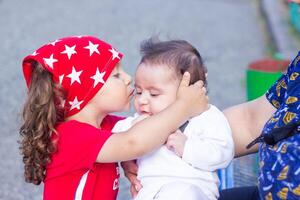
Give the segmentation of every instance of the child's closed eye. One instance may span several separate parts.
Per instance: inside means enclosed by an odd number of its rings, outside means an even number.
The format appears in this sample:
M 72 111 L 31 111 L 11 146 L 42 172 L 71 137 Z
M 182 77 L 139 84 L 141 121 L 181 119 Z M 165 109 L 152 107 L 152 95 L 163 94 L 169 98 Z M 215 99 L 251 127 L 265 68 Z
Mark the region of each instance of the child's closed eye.
M 113 77 L 118 78 L 120 77 L 120 73 L 115 73 L 113 76 Z
M 135 90 L 135 95 L 141 95 L 143 93 L 140 91 Z

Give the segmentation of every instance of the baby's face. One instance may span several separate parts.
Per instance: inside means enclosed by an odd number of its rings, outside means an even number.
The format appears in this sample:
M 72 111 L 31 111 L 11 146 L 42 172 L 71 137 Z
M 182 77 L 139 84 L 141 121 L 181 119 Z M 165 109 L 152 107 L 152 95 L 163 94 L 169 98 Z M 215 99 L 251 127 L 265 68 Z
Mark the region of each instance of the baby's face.
M 176 100 L 176 96 L 178 87 L 180 82 L 179 78 L 177 77 L 174 71 L 167 66 L 151 64 L 145 64 L 143 63 L 138 66 L 135 77 L 135 90 L 136 92 L 134 100 L 134 105 L 137 113 L 142 114 L 146 114 L 150 115 L 155 114 L 161 111 L 167 107 Z

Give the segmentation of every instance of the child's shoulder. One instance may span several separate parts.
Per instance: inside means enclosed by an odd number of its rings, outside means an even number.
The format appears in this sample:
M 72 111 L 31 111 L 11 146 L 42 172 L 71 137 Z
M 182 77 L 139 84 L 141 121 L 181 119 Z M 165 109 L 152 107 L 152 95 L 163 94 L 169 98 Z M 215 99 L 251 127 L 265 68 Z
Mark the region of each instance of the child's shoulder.
M 101 131 L 101 130 L 89 124 L 75 120 L 69 120 L 71 121 L 66 121 L 61 123 L 56 127 L 57 135 L 59 139 L 60 143 L 65 143 L 68 141 L 72 141 L 72 143 L 76 143 L 76 141 L 79 141 L 85 138 L 93 137 L 95 135 L 99 135 L 99 131 Z
M 59 123 L 57 127 L 55 128 L 59 131 L 78 131 L 82 129 L 88 129 L 94 127 L 86 123 L 75 120 L 68 120 L 70 121 L 66 121 Z

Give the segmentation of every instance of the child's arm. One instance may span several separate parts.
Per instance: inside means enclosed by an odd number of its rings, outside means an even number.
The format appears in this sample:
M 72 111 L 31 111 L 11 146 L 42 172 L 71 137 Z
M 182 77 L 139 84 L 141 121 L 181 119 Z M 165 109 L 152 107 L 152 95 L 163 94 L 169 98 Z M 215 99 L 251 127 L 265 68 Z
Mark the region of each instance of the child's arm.
M 97 162 L 112 162 L 130 160 L 141 156 L 162 145 L 166 140 L 169 134 L 174 131 L 185 121 L 190 117 L 198 114 L 207 109 L 207 105 L 208 99 L 205 95 L 206 90 L 201 81 L 189 86 L 189 75 L 186 73 L 180 84 L 177 95 L 177 98 L 175 102 L 163 111 L 144 120 L 139 122 L 127 131 L 126 131 L 121 134 L 114 134 L 107 139 L 100 151 L 97 158 Z

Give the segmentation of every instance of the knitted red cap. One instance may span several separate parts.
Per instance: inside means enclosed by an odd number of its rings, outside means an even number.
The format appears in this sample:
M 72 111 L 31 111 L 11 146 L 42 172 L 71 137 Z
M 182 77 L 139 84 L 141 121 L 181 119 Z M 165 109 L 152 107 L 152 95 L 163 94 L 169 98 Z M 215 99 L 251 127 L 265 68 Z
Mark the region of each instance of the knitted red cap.
M 75 114 L 81 110 L 94 96 L 101 88 L 108 78 L 114 68 L 122 57 L 122 54 L 118 52 L 109 44 L 97 38 L 90 36 L 80 36 L 76 37 L 70 37 L 59 39 L 51 43 L 45 45 L 36 50 L 33 54 L 26 56 L 23 61 L 23 73 L 28 87 L 29 87 L 32 73 L 32 60 L 36 61 L 41 64 L 44 68 L 52 74 L 52 78 L 54 82 L 61 84 L 64 90 L 66 97 L 64 105 L 66 116 L 70 116 Z

